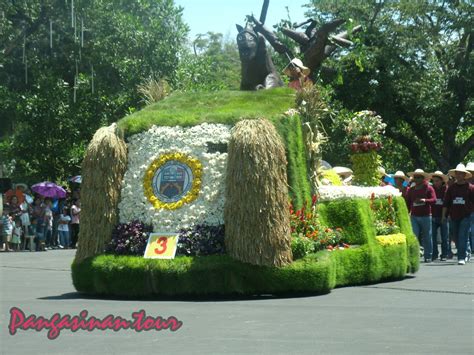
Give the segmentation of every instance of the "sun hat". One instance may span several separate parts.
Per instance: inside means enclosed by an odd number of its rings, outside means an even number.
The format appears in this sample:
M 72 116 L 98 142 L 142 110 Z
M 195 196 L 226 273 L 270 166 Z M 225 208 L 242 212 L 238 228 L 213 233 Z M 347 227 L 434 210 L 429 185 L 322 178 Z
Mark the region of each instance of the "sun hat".
M 353 175 L 353 171 L 350 168 L 338 166 L 336 166 L 332 168 L 337 174 L 344 178 L 348 177 L 352 175 Z
M 378 173 L 383 177 L 388 176 L 386 173 L 385 169 L 383 167 L 379 167 L 378 169 Z
M 473 174 L 474 172 L 474 162 L 469 162 L 466 166 L 466 170 L 467 170 Z
M 453 169 L 449 170 L 448 174 L 452 176 L 454 176 L 455 172 L 461 172 L 466 174 L 465 177 L 465 179 L 468 179 L 472 177 L 472 174 L 468 171 L 464 165 L 464 164 L 461 163 L 457 165 L 455 169 Z
M 447 175 L 444 174 L 440 171 L 435 171 L 435 172 L 431 174 L 431 178 L 435 177 L 439 177 L 440 178 L 446 183 L 448 180 L 449 179 Z
M 425 179 L 428 179 L 430 176 L 430 174 L 423 171 L 425 170 L 422 169 L 417 169 L 413 172 L 409 172 L 408 175 L 410 177 L 418 176 L 419 175 L 424 176 Z
M 404 173 L 403 171 L 397 171 L 393 176 L 393 178 L 401 178 L 406 181 L 408 180 L 408 178 Z
M 293 58 L 288 65 L 284 68 L 283 73 L 289 76 L 290 76 L 290 68 L 294 66 L 295 66 L 301 69 L 303 74 L 305 75 L 309 75 L 310 71 L 310 70 L 308 67 L 304 66 L 303 62 L 299 59 L 297 58 Z

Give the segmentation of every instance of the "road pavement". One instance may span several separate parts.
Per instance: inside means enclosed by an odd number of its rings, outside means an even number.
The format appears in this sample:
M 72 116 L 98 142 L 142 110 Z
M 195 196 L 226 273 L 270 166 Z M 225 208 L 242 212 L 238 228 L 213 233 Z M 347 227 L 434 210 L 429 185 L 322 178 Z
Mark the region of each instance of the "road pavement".
M 402 354 L 474 354 L 473 326 L 474 320 L 474 263 L 459 266 L 453 261 L 422 264 L 418 273 L 401 281 L 364 286 L 339 288 L 326 295 L 288 298 L 260 297 L 232 300 L 213 299 L 201 300 L 127 300 L 94 298 L 77 293 L 71 283 L 70 266 L 74 256 L 74 250 L 55 250 L 44 252 L 0 253 L 0 350 L 1 354 L 184 354 Z M 10 310 L 13 306 L 21 309 L 27 316 L 34 314 L 48 319 L 55 313 L 77 315 L 83 310 L 87 310 L 89 316 L 102 318 L 110 314 L 133 321 L 132 313 L 143 309 L 149 316 L 166 318 L 173 316 L 182 322 L 182 327 L 174 332 L 169 330 L 136 332 L 130 329 L 117 331 L 109 330 L 79 331 L 62 330 L 56 339 L 48 340 L 47 330 L 39 331 L 18 329 L 14 335 L 9 334 Z

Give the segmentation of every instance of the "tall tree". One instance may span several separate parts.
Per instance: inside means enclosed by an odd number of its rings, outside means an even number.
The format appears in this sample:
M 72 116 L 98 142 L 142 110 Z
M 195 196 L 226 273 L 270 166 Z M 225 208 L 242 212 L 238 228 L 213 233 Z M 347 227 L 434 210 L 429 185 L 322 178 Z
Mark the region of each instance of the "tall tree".
M 64 179 L 68 174 L 78 173 L 85 146 L 97 128 L 114 121 L 144 104 L 136 89 L 137 84 L 150 75 L 168 77 L 170 81 L 174 81 L 179 58 L 178 54 L 183 46 L 188 30 L 182 19 L 182 9 L 175 7 L 172 0 L 115 1 L 109 0 L 43 0 L 28 1 L 0 0 L 0 110 L 2 143 L 0 147 L 0 162 L 12 162 L 13 177 L 28 177 L 32 179 Z
M 326 0 L 313 0 L 312 16 L 320 23 L 337 18 L 352 18 L 354 23 L 362 24 L 363 29 L 356 40 L 356 47 L 332 65 L 338 69 L 339 75 L 325 78 L 334 89 L 335 97 L 351 110 L 371 109 L 379 113 L 388 125 L 386 136 L 407 149 L 412 160 L 413 165 L 429 169 L 440 168 L 446 170 L 463 160 L 474 159 L 473 80 L 474 76 L 473 35 L 473 21 L 474 9 L 470 1 L 391 1 L 377 0 L 364 2 L 343 0 L 337 2 Z

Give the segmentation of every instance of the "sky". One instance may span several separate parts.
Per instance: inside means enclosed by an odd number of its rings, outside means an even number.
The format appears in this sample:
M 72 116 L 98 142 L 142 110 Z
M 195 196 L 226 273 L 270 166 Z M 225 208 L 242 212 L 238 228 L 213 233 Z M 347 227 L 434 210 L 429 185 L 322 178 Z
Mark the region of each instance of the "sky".
M 175 0 L 176 4 L 184 8 L 183 14 L 184 20 L 190 28 L 190 32 L 189 39 L 194 40 L 196 34 L 210 32 L 208 31 L 222 33 L 225 37 L 229 35 L 231 39 L 237 35 L 235 24 L 245 25 L 245 16 L 253 13 L 259 19 L 263 0 Z M 270 0 L 269 6 L 265 23 L 270 29 L 282 19 L 287 19 L 287 14 L 286 7 L 288 7 L 290 16 L 292 22 L 303 22 L 305 19 L 304 14 L 307 9 L 301 6 L 310 2 L 309 0 Z

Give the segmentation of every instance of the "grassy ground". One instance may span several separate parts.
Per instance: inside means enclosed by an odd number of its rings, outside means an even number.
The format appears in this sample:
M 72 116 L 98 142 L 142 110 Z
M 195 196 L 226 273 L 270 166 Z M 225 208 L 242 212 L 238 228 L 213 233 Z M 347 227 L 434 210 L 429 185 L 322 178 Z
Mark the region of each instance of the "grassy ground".
M 131 115 L 125 117 L 119 121 L 119 127 L 123 129 L 126 137 L 148 129 L 153 125 L 173 126 L 177 125 L 184 126 L 196 125 L 204 122 L 215 123 L 234 124 L 241 119 L 264 117 L 272 121 L 290 108 L 295 106 L 295 91 L 288 88 L 278 88 L 270 90 L 250 91 L 227 91 L 196 93 L 175 93 L 155 104 L 149 106 Z

